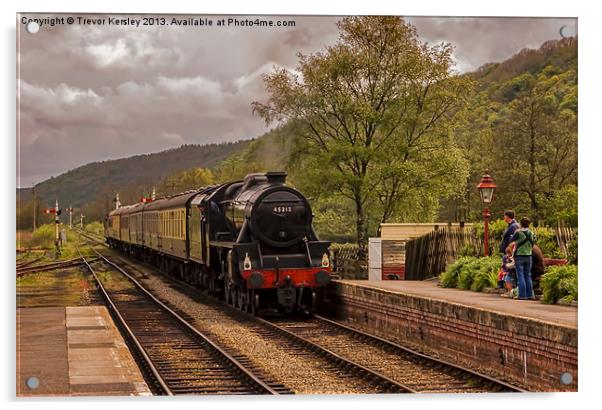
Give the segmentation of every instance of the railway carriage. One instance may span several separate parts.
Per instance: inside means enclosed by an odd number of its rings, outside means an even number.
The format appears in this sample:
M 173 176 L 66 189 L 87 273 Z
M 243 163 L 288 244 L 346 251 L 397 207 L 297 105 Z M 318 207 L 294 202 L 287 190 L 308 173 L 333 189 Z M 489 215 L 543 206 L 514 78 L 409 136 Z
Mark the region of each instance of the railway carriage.
M 313 229 L 311 208 L 306 198 L 297 190 L 285 184 L 286 173 L 271 172 L 263 174 L 249 174 L 243 180 L 206 187 L 144 204 L 122 207 L 110 213 L 107 219 L 106 235 L 109 245 L 139 256 L 170 274 L 191 283 L 242 309 L 254 312 L 265 309 L 312 311 L 315 307 L 319 291 L 329 283 L 331 273 L 329 247 L 330 243 L 318 239 Z

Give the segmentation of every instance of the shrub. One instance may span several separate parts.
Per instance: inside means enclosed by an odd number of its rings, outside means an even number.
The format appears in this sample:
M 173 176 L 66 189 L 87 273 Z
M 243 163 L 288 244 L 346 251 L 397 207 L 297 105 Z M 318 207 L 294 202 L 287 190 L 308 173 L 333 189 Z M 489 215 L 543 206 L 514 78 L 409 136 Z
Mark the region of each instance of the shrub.
M 471 287 L 471 290 L 479 292 L 486 288 L 494 288 L 497 286 L 498 276 L 501 266 L 500 258 L 496 257 L 489 257 L 485 258 L 480 258 L 476 273 L 475 273 Z
M 85 225 L 84 230 L 87 232 L 101 236 L 102 236 L 104 232 L 104 228 L 102 223 L 97 221 L 92 222 L 92 223 Z
M 487 287 L 495 287 L 497 284 L 497 277 L 501 264 L 500 259 L 496 257 L 477 258 L 468 256 L 459 258 L 453 263 L 448 266 L 447 270 L 440 275 L 440 282 L 443 287 L 455 287 L 463 289 L 470 289 L 476 291 L 481 291 Z
M 540 286 L 543 292 L 542 302 L 550 304 L 555 303 L 561 298 L 569 298 L 564 300 L 577 300 L 578 296 L 578 269 L 576 265 L 566 265 L 562 266 L 553 266 L 548 268 L 546 272 L 542 277 L 540 282 Z
M 55 236 L 55 224 L 44 224 L 37 228 L 33 233 L 30 240 L 28 245 L 31 247 L 50 247 L 54 246 Z
M 470 244 L 466 244 L 460 249 L 458 253 L 458 257 L 462 257 L 469 256 L 474 257 L 478 256 L 478 252 L 475 246 Z
M 474 257 L 461 257 L 447 267 L 447 270 L 440 275 L 440 282 L 443 287 L 453 288 L 458 287 L 458 279 L 460 272 L 464 266 L 471 263 L 477 259 Z

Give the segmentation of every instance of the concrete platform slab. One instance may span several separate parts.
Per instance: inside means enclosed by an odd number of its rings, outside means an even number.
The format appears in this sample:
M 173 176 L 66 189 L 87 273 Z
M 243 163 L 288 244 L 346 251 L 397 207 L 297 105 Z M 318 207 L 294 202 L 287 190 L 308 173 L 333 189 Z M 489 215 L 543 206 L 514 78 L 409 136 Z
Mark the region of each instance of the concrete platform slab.
M 329 287 L 324 311 L 350 325 L 420 351 L 508 381 L 534 391 L 577 391 L 577 308 L 542 304 L 535 301 L 521 301 L 502 298 L 498 295 L 442 288 L 433 281 L 394 281 L 370 282 L 363 280 L 336 280 Z M 573 381 L 567 385 L 561 382 L 562 373 L 570 373 Z
M 66 307 L 66 319 L 69 366 L 69 383 L 73 391 L 79 394 L 102 395 L 103 391 L 128 395 L 148 395 L 150 392 L 123 339 L 114 325 L 108 312 L 104 306 Z M 97 357 L 93 362 L 80 361 L 82 355 L 90 354 L 91 349 Z
M 17 396 L 122 395 L 150 395 L 151 393 L 142 376 L 125 343 L 104 306 L 82 306 L 80 307 L 65 307 L 23 308 L 17 310 Z M 32 376 L 37 377 L 40 383 L 38 388 L 29 390 L 25 381 Z
M 392 280 L 384 281 L 348 280 L 340 282 L 381 289 L 402 294 L 412 295 L 459 304 L 502 314 L 507 314 L 517 317 L 522 317 L 573 328 L 577 328 L 577 307 L 554 305 L 545 305 L 538 301 L 503 299 L 499 294 L 495 294 L 448 288 L 439 287 L 436 281 L 396 281 Z

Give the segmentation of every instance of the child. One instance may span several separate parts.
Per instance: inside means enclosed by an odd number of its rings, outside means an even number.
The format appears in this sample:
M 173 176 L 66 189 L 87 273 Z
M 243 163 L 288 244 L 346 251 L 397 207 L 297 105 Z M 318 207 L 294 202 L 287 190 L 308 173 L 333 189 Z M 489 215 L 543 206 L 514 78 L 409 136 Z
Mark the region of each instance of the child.
M 514 245 L 511 245 L 506 248 L 506 252 L 503 258 L 502 271 L 504 275 L 502 279 L 507 293 L 502 294 L 501 297 L 505 297 L 514 298 L 514 290 L 516 287 L 516 271 L 515 271 L 513 255 L 514 249 Z

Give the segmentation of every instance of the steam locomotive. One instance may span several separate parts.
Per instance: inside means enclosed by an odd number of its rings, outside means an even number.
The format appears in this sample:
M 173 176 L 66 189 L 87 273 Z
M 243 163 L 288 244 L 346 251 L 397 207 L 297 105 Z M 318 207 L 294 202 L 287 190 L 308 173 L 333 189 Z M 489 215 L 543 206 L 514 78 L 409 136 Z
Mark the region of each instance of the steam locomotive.
M 285 184 L 286 172 L 269 172 L 249 174 L 243 180 L 218 185 L 214 185 L 145 203 L 119 207 L 108 215 L 105 225 L 105 235 L 108 245 L 155 265 L 172 276 L 185 281 L 241 309 L 255 314 L 264 309 L 274 309 L 289 313 L 295 311 L 310 312 L 315 309 L 320 291 L 329 283 L 332 271 L 329 250 L 330 242 L 319 241 L 312 226 L 312 212 L 307 199 L 297 190 Z

